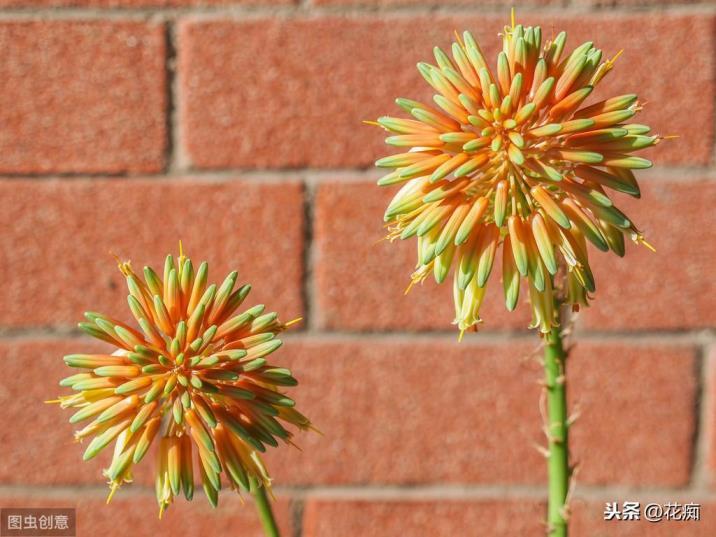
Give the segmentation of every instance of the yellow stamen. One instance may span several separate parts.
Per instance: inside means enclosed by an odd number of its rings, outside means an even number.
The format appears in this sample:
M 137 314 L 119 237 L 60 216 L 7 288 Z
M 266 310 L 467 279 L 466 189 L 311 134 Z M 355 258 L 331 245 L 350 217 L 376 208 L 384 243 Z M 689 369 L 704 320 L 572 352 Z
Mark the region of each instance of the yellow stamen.
M 411 280 L 404 292 L 404 295 L 407 295 L 415 284 L 416 282 L 415 280 Z
M 611 68 L 622 54 L 624 50 L 625 49 L 622 49 L 616 53 L 615 56 L 608 60 L 607 61 L 608 66 L 611 70 Z
M 110 486 L 110 491 L 106 500 L 106 504 L 110 503 L 114 495 L 119 488 L 119 485 L 115 482 L 113 482 Z
M 299 322 L 303 320 L 303 318 L 302 317 L 299 317 L 284 323 L 285 328 L 286 327 L 288 327 Z
M 182 242 L 180 238 L 179 243 L 179 253 L 178 262 L 177 267 L 178 265 L 178 271 L 177 276 L 181 281 L 184 265 L 184 261 L 185 263 L 186 258 L 184 255 Z
M 311 423 L 309 423 L 307 427 L 308 430 L 311 430 L 321 435 L 321 436 L 325 436 L 325 434 L 313 424 Z
M 637 243 L 643 245 L 654 253 L 656 253 L 656 251 L 655 247 L 645 240 L 643 237 L 639 236 L 636 240 Z
M 109 253 L 115 260 L 120 271 L 124 276 L 128 276 L 133 273 L 131 266 L 131 262 L 127 261 L 123 262 L 116 254 L 109 250 Z

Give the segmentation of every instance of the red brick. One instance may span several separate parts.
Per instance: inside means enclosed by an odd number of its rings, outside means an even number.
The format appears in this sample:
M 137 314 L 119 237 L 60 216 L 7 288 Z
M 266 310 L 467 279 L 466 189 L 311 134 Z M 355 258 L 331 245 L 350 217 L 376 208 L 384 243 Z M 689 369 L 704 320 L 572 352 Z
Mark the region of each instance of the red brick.
M 421 286 L 416 286 L 405 296 L 404 291 L 409 283 L 417 259 L 416 240 L 388 242 L 379 240 L 384 237 L 383 214 L 391 197 L 397 190 L 375 186 L 375 181 L 347 182 L 321 183 L 316 196 L 315 251 L 316 312 L 318 324 L 324 328 L 356 330 L 385 330 L 398 329 L 419 330 L 434 329 L 456 331 L 451 324 L 455 316 L 452 295 L 452 275 L 444 285 L 437 285 L 431 275 Z M 521 305 L 517 312 L 510 314 L 504 307 L 502 287 L 500 281 L 501 267 L 499 263 L 494 269 L 482 316 L 485 322 L 480 328 L 485 330 L 526 329 L 530 321 L 529 309 Z
M 168 510 L 160 520 L 157 515 L 158 509 L 153 493 L 145 489 L 141 491 L 120 490 L 109 505 L 105 505 L 104 495 L 93 492 L 76 491 L 63 493 L 61 499 L 56 495 L 50 496 L 18 494 L 0 496 L 3 507 L 56 507 L 75 508 L 77 520 L 77 537 L 125 537 L 130 534 L 134 537 L 154 537 L 158 535 L 169 535 L 176 537 L 233 535 L 237 534 L 243 537 L 264 537 L 256 511 L 250 500 L 242 504 L 237 495 L 230 491 L 221 491 L 218 509 L 212 509 L 206 501 L 201 492 L 197 492 L 191 503 L 179 498 Z M 273 508 L 282 535 L 292 536 L 291 504 L 289 498 L 279 498 Z
M 248 180 L 85 180 L 7 180 L 0 183 L 0 226 L 5 230 L 0 241 L 0 272 L 10 276 L 0 290 L 0 300 L 4 305 L 0 314 L 0 326 L 74 325 L 85 310 L 102 311 L 121 319 L 130 316 L 126 303 L 126 286 L 108 251 L 132 260 L 137 268 L 147 264 L 160 268 L 166 253 L 176 253 L 179 238 L 183 240 L 185 251 L 196 261 L 205 259 L 210 262 L 210 279 L 221 281 L 230 270 L 238 268 L 240 281 L 253 283 L 252 303 L 264 303 L 287 318 L 301 314 L 303 207 L 301 184 L 291 181 L 258 183 Z
M 295 391 L 299 409 L 311 418 L 324 435 L 300 434 L 296 440 L 303 450 L 281 449 L 268 455 L 270 471 L 279 485 L 338 484 L 543 483 L 546 465 L 532 445 L 544 444 L 538 407 L 540 370 L 534 361 L 524 360 L 534 348 L 533 343 L 480 344 L 479 336 L 459 344 L 451 341 L 401 340 L 338 338 L 323 342 L 299 339 L 286 344 L 290 351 L 281 356 L 302 384 Z M 579 343 L 569 367 L 572 397 L 581 403 L 582 417 L 573 430 L 574 456 L 582 462 L 579 483 L 678 486 L 688 480 L 695 394 L 693 353 L 689 348 Z M 672 382 L 678 369 L 680 382 Z
M 0 132 L 0 173 L 108 172 L 153 172 L 162 169 L 166 144 L 166 91 L 164 27 L 160 24 L 124 21 L 34 21 L 6 22 L 0 23 L 0 44 L 4 57 L 0 70 L 0 123 L 4 126 Z
M 697 381 L 694 349 L 681 346 L 578 342 L 568 361 L 569 392 L 572 410 L 581 409 L 581 416 L 572 428 L 572 455 L 579 464 L 578 483 L 639 485 L 684 486 L 689 482 L 696 422 L 695 416 Z
M 400 535 L 415 537 L 451 537 L 457 535 L 476 535 L 484 528 L 489 528 L 489 535 L 497 537 L 544 535 L 543 508 L 536 500 L 495 500 L 463 501 L 432 500 L 400 501 L 311 499 L 305 504 L 303 537 L 361 537 L 367 535 L 374 537 L 394 537 Z
M 412 537 L 451 537 L 455 535 L 473 535 L 487 527 L 490 535 L 503 536 L 541 537 L 545 533 L 543 504 L 533 499 L 509 497 L 489 499 L 423 500 L 352 500 L 310 499 L 305 506 L 303 537 L 350 537 L 368 535 L 375 537 L 393 537 L 397 535 L 408 535 Z M 716 505 L 710 502 L 702 504 L 700 521 L 677 521 L 653 523 L 645 521 L 603 521 L 604 503 L 577 499 L 571 503 L 575 513 L 570 522 L 570 535 L 577 537 L 641 537 L 645 535 L 660 537 L 672 537 L 677 534 L 692 537 L 705 537 L 713 534 L 713 526 L 707 522 L 716 514 Z M 638 494 L 628 499 L 641 500 L 642 507 L 651 502 L 662 504 L 668 501 L 686 503 L 695 501 L 682 493 L 669 498 L 651 498 L 647 495 Z
M 630 242 L 624 259 L 592 249 L 590 255 L 597 284 L 596 299 L 591 307 L 583 312 L 582 321 L 588 328 L 616 330 L 655 329 L 696 329 L 716 326 L 716 310 L 713 306 L 714 287 L 712 269 L 716 260 L 716 242 L 713 237 L 711 213 L 716 203 L 716 184 L 711 181 L 661 181 L 653 177 L 656 173 L 642 175 L 643 196 L 639 201 L 624 197 L 615 198 L 620 206 L 647 235 L 647 239 L 656 247 L 656 253 Z
M 540 373 L 523 359 L 531 351 L 532 345 L 491 346 L 468 343 L 417 341 L 386 342 L 379 339 L 347 340 L 323 343 L 306 341 L 287 343 L 287 363 L 302 384 L 295 391 L 299 409 L 311 418 L 324 435 L 302 434 L 296 440 L 302 450 L 283 449 L 270 455 L 270 467 L 277 484 L 407 483 L 537 482 L 541 479 L 542 460 L 530 443 L 539 438 L 538 388 L 535 382 Z
M 101 472 L 111 459 L 111 452 L 103 453 L 95 459 L 86 463 L 82 461 L 83 445 L 74 442 L 73 432 L 77 429 L 67 422 L 73 411 L 60 409 L 58 405 L 43 404 L 43 401 L 55 399 L 57 395 L 69 392 L 58 385 L 59 380 L 72 374 L 72 370 L 65 366 L 61 356 L 83 349 L 90 351 L 104 347 L 86 340 L 62 341 L 50 339 L 35 342 L 28 340 L 12 340 L 0 342 L 0 361 L 3 371 L 3 379 L 0 389 L 0 443 L 3 450 L 3 463 L 0 467 L 0 483 L 61 485 L 66 484 L 104 484 L 106 480 Z
M 398 111 L 392 101 L 398 96 L 429 99 L 428 88 L 414 68 L 416 60 L 429 59 L 432 45 L 447 45 L 455 28 L 472 28 L 479 36 L 491 57 L 500 45 L 495 35 L 506 22 L 506 17 L 393 16 L 346 18 L 313 18 L 304 20 L 188 21 L 181 24 L 179 34 L 181 89 L 180 108 L 186 135 L 185 144 L 192 161 L 200 167 L 324 167 L 367 166 L 386 151 L 382 145 L 380 131 L 360 124 L 364 119 Z M 626 51 L 614 72 L 595 97 L 636 90 L 649 104 L 640 119 L 652 123 L 658 131 L 681 136 L 655 151 L 662 163 L 705 164 L 711 156 L 714 136 L 713 114 L 714 16 L 705 14 L 683 15 L 598 15 L 573 17 L 547 16 L 537 21 L 527 16 L 526 23 L 539 22 L 545 29 L 566 27 L 572 34 L 571 45 L 593 36 L 610 56 L 622 48 Z M 698 114 L 684 114 L 682 106 L 666 106 L 678 96 L 679 102 L 698 109 Z
M 716 516 L 716 504 L 710 501 L 706 502 L 700 500 L 687 492 L 680 492 L 658 497 L 648 493 L 621 493 L 617 496 L 604 497 L 604 502 L 588 501 L 578 499 L 572 503 L 573 516 L 570 522 L 570 535 L 577 537 L 672 537 L 677 536 L 700 537 L 710 537 L 713 533 L 713 521 Z M 699 503 L 701 507 L 701 521 L 670 521 L 650 522 L 643 519 L 643 508 L 650 503 L 656 503 L 662 506 L 666 503 Z M 605 502 L 639 501 L 642 515 L 639 521 L 604 521 Z

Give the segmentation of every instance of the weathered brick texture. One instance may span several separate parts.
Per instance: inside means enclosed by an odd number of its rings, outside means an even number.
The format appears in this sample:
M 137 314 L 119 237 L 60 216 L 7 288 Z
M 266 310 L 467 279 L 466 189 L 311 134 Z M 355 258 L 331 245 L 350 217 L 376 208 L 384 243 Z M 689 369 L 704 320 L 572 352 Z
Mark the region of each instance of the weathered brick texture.
M 123 276 L 113 266 L 112 254 L 133 261 L 137 268 L 149 264 L 159 269 L 167 252 L 177 252 L 179 239 L 192 258 L 212 260 L 210 279 L 221 281 L 230 270 L 239 269 L 240 280 L 252 283 L 252 296 L 256 303 L 266 302 L 269 308 L 277 308 L 287 316 L 299 316 L 303 310 L 301 297 L 303 217 L 301 184 L 293 180 L 258 182 L 237 178 L 217 181 L 186 179 L 172 181 L 160 180 L 79 179 L 65 180 L 5 180 L 0 183 L 0 224 L 5 231 L 0 240 L 0 270 L 10 277 L 0 289 L 0 301 L 15 306 L 2 308 L 0 322 L 5 326 L 73 326 L 88 308 L 125 319 L 130 314 L 126 306 L 127 291 Z M 28 299 L 35 305 L 28 308 Z
M 231 535 L 238 532 L 245 537 L 264 537 L 259 520 L 251 500 L 243 502 L 236 496 L 227 495 L 221 499 L 221 509 L 212 510 L 201 492 L 197 492 L 193 502 L 189 503 L 182 498 L 177 500 L 164 514 L 161 519 L 157 516 L 158 508 L 152 491 L 144 490 L 115 496 L 107 508 L 104 495 L 91 491 L 84 491 L 71 497 L 59 497 L 55 495 L 6 494 L 0 495 L 0 503 L 5 507 L 52 507 L 75 508 L 77 515 L 77 537 L 125 537 L 129 535 L 140 537 L 153 537 L 157 535 L 170 535 L 184 537 L 195 535 Z M 282 535 L 292 535 L 293 528 L 290 499 L 279 496 L 273 509 Z
M 323 499 L 309 500 L 305 509 L 304 536 L 309 537 L 329 537 L 338 534 L 347 537 L 356 537 L 368 534 L 377 537 L 393 537 L 397 535 L 409 535 L 413 537 L 447 537 L 457 534 L 477 534 L 489 527 L 489 535 L 511 537 L 517 535 L 528 537 L 544 536 L 545 526 L 541 521 L 543 505 L 533 499 L 516 497 L 508 500 L 494 499 L 458 501 L 445 500 L 385 501 L 333 500 Z M 661 537 L 670 537 L 681 534 L 696 537 L 705 537 L 711 535 L 711 530 L 704 521 L 679 521 L 652 523 L 645 521 L 616 521 L 604 522 L 603 515 L 604 503 L 577 501 L 575 505 L 571 535 L 578 537 L 641 537 L 645 535 Z M 712 503 L 702 507 L 702 517 L 713 516 L 716 509 Z M 689 502 L 688 498 L 675 497 L 674 501 Z
M 399 535 L 409 535 L 413 537 L 440 537 L 479 531 L 480 528 L 490 528 L 490 534 L 498 537 L 518 535 L 540 535 L 542 506 L 534 500 L 516 501 L 491 500 L 477 501 L 342 501 L 320 500 L 308 500 L 305 510 L 304 537 L 328 537 L 336 535 L 347 537 L 356 537 L 368 534 L 377 537 L 393 537 Z
M 165 62 L 166 50 L 164 30 L 162 24 L 145 22 L 88 20 L 84 21 L 5 21 L 0 24 L 0 48 L 4 51 L 0 67 L 0 173 L 84 173 L 159 172 L 164 165 L 166 144 L 166 85 Z
M 504 24 L 505 17 L 411 17 L 387 15 L 383 17 L 280 19 L 242 21 L 202 20 L 183 22 L 179 36 L 181 96 L 181 113 L 186 123 L 185 143 L 191 160 L 201 168 L 241 167 L 262 168 L 367 166 L 383 153 L 380 130 L 360 124 L 363 120 L 400 112 L 392 103 L 396 96 L 429 99 L 429 89 L 413 65 L 419 60 L 431 60 L 432 45 L 448 45 L 454 29 L 471 29 L 483 41 L 486 55 L 492 58 L 500 42 L 494 37 Z M 707 164 L 713 152 L 714 60 L 706 51 L 715 49 L 714 16 L 603 15 L 582 17 L 528 15 L 524 22 L 542 24 L 548 36 L 552 28 L 568 29 L 572 47 L 592 36 L 609 57 L 623 48 L 626 52 L 600 91 L 609 96 L 641 89 L 641 98 L 648 103 L 641 118 L 659 131 L 680 136 L 656 152 L 657 161 L 678 164 Z M 663 105 L 676 99 L 688 107 L 698 107 L 698 114 L 684 114 L 681 107 Z

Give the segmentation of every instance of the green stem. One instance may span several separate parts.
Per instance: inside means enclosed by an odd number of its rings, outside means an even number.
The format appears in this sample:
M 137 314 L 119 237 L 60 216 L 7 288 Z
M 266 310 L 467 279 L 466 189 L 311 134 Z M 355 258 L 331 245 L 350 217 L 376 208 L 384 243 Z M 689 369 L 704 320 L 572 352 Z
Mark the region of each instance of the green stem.
M 548 436 L 549 447 L 548 464 L 548 478 L 549 482 L 548 501 L 548 524 L 550 537 L 567 537 L 568 531 L 565 502 L 568 494 L 570 476 L 568 442 L 568 423 L 566 390 L 565 365 L 566 354 L 562 345 L 561 326 L 554 327 L 546 337 L 544 360 L 546 388 L 547 392 Z
M 264 532 L 267 537 L 280 537 L 280 535 L 272 510 L 269 500 L 266 493 L 266 486 L 260 486 L 252 481 L 251 486 L 251 491 L 254 497 L 261 522 Z

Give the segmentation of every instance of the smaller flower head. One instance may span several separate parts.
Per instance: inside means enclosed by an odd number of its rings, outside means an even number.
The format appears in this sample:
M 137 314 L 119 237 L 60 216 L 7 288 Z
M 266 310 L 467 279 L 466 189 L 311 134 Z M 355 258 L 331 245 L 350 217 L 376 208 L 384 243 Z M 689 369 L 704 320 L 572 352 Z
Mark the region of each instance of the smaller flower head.
M 380 117 L 376 123 L 392 134 L 385 141 L 404 152 L 377 160 L 376 166 L 395 169 L 380 179 L 378 185 L 403 185 L 385 211 L 390 239 L 417 237 L 418 261 L 412 280 L 420 283 L 431 271 L 439 284 L 454 270 L 455 322 L 461 332 L 481 322 L 479 312 L 495 261 L 501 257 L 506 309 L 516 308 L 522 280 L 527 280 L 534 326 L 547 333 L 557 322 L 554 308 L 556 292 L 575 309 L 588 304 L 589 294 L 596 290 L 588 258 L 587 243 L 624 256 L 624 235 L 644 244 L 643 236 L 631 220 L 617 208 L 606 191 L 611 190 L 639 197 L 639 190 L 633 170 L 651 166 L 651 162 L 632 153 L 659 143 L 661 137 L 649 134 L 649 127 L 629 122 L 641 108 L 635 94 L 615 96 L 586 105 L 597 85 L 612 68 L 615 58 L 602 61 L 602 52 L 589 41 L 565 54 L 566 33 L 562 32 L 543 44 L 541 28 L 513 24 L 504 28 L 503 47 L 493 68 L 489 66 L 477 42 L 468 31 L 452 45 L 451 56 L 435 47 L 436 65 L 418 63 L 419 72 L 436 92 L 433 106 L 402 98 L 395 101 L 411 118 Z
M 263 304 L 235 314 L 250 292 L 249 284 L 236 288 L 237 272 L 231 272 L 220 286 L 208 285 L 208 266 L 205 261 L 195 270 L 191 260 L 181 254 L 176 262 L 171 255 L 167 257 L 161 279 L 149 266 L 144 268 L 144 281 L 135 274 L 129 262 L 118 263 L 129 288 L 128 305 L 141 330 L 98 313 L 89 312 L 79 328 L 117 348 L 112 354 L 74 354 L 63 357 L 66 364 L 82 371 L 62 380 L 60 385 L 72 388 L 77 393 L 59 397 L 62 408 L 76 408 L 70 423 L 90 422 L 74 434 L 77 440 L 91 439 L 83 455 L 88 461 L 114 441 L 113 461 L 105 471 L 110 487 L 109 500 L 122 483 L 132 481 L 132 467 L 143 459 L 153 445 L 157 446 L 156 495 L 161 514 L 179 493 L 191 500 L 197 472 L 207 497 L 212 506 L 217 505 L 222 473 L 232 490 L 247 490 L 252 486 L 270 486 L 270 478 L 260 456 L 267 446 L 277 446 L 280 440 L 291 444 L 292 433 L 283 426 L 284 422 L 305 430 L 312 427 L 309 420 L 294 409 L 294 401 L 279 390 L 298 384 L 289 370 L 269 364 L 266 358 L 282 345 L 276 336 L 291 323 L 280 323 L 276 313 L 265 313 Z

